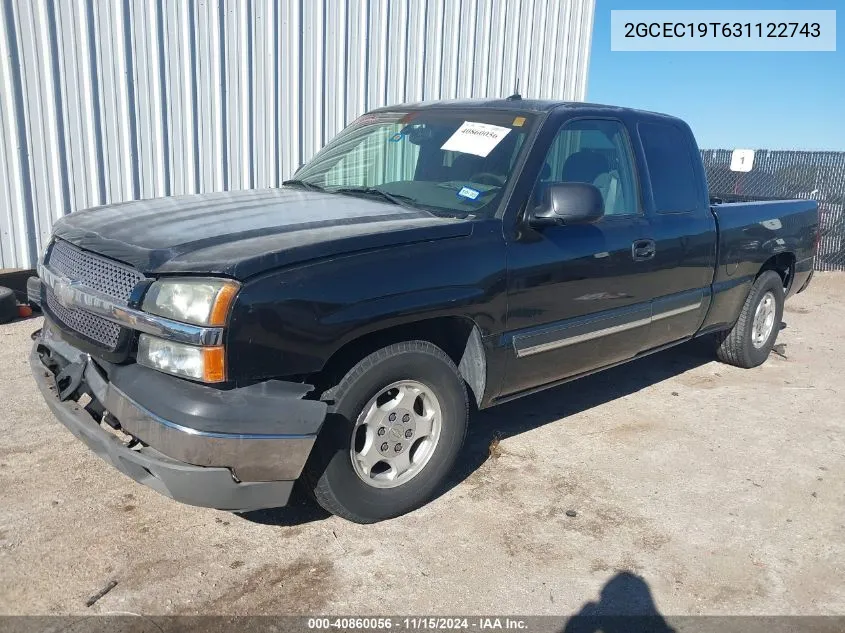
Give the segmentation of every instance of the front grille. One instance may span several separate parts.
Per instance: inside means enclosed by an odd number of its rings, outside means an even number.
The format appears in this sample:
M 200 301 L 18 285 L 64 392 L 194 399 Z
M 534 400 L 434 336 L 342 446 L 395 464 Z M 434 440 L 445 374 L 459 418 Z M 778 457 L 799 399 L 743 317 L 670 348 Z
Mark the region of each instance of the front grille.
M 123 264 L 84 251 L 62 240 L 57 240 L 51 249 L 47 263 L 53 271 L 113 299 L 119 303 L 127 303 L 136 284 L 145 278 L 141 273 Z M 66 326 L 93 341 L 111 350 L 116 349 L 122 330 L 121 326 L 86 311 L 62 306 L 56 298 L 51 288 L 45 285 L 45 302 L 51 314 Z
M 118 343 L 122 328 L 117 324 L 90 313 L 74 308 L 66 308 L 58 302 L 50 286 L 44 286 L 46 304 L 51 314 L 66 326 L 109 349 L 114 350 Z
M 127 302 L 135 285 L 144 278 L 140 272 L 120 263 L 92 254 L 77 248 L 65 241 L 57 240 L 51 250 L 48 263 L 51 269 L 73 281 L 79 281 L 86 287 L 104 294 L 118 301 Z

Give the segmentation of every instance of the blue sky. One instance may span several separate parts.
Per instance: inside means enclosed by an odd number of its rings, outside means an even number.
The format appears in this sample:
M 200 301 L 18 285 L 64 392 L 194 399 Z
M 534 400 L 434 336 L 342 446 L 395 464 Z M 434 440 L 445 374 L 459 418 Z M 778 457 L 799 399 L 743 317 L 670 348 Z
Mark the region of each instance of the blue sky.
M 801 149 L 845 150 L 845 2 L 838 0 L 701 0 L 687 2 L 664 0 L 596 0 L 595 27 L 591 54 L 587 96 L 588 101 L 629 106 L 673 114 L 686 120 L 691 126 L 702 148 Z M 837 9 L 837 52 L 610 52 L 610 13 L 612 9 L 646 10 L 677 9 Z

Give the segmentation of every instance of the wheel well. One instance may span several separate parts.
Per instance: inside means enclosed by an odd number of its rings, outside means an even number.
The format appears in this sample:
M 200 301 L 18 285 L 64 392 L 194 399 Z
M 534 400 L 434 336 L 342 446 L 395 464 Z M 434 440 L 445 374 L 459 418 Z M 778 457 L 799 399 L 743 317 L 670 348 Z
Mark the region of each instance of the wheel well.
M 784 289 L 789 290 L 793 279 L 796 260 L 794 254 L 785 252 L 770 257 L 763 265 L 755 278 L 760 276 L 764 272 L 768 270 L 772 270 L 778 273 L 783 282 Z
M 314 393 L 318 396 L 337 383 L 353 366 L 372 352 L 397 342 L 416 340 L 428 341 L 442 349 L 456 365 L 475 396 L 478 405 L 484 393 L 486 374 L 486 363 L 479 330 L 470 318 L 449 316 L 433 318 L 390 327 L 364 335 L 345 344 L 331 356 L 320 371 L 308 377 L 305 381 L 315 386 Z

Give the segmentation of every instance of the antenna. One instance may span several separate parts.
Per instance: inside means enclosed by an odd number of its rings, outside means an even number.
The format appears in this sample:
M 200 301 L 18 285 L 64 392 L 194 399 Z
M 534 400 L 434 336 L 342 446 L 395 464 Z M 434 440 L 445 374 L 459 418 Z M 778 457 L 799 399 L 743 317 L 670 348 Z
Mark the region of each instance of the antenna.
M 515 93 L 506 98 L 510 101 L 520 100 L 523 99 L 519 93 L 519 77 L 517 77 L 516 80 Z

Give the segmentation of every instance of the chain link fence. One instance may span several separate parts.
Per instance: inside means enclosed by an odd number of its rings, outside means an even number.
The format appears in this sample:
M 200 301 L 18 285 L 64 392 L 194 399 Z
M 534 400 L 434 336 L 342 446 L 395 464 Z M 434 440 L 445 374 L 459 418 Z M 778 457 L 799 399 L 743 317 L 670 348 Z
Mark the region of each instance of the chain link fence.
M 821 238 L 815 266 L 817 270 L 845 270 L 845 152 L 799 151 L 781 151 L 759 150 L 755 152 L 752 171 L 739 173 L 730 169 L 732 149 L 701 150 L 708 181 L 710 195 L 726 202 L 780 199 L 813 199 L 819 202 Z

